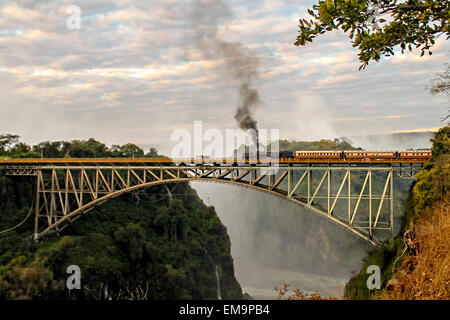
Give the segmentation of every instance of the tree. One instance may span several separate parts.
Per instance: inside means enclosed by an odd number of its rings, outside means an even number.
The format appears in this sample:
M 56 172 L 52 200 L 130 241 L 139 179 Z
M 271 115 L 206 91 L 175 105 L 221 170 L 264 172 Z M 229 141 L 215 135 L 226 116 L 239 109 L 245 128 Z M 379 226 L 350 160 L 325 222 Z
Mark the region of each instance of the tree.
M 73 140 L 75 141 L 69 142 L 65 142 L 63 148 L 65 152 L 65 156 L 79 158 L 90 157 L 94 157 L 94 153 L 93 150 L 89 149 L 85 142 L 86 141 Z
M 12 146 L 17 143 L 18 143 L 20 136 L 16 135 L 8 134 L 1 134 L 0 137 L 0 154 L 5 154 L 11 146 Z
M 108 148 L 105 144 L 98 141 L 92 138 L 86 141 L 84 140 L 76 140 L 69 142 L 63 142 L 63 146 L 62 149 L 65 156 L 78 158 L 93 157 L 110 157 L 110 152 Z
M 109 155 L 109 150 L 107 146 L 105 144 L 98 141 L 92 138 L 89 139 L 89 140 L 85 142 L 85 143 L 92 152 L 94 155 L 94 157 L 108 157 Z
M 62 149 L 63 147 L 63 142 L 61 141 L 49 142 L 51 141 L 45 141 L 33 146 L 33 151 L 34 151 L 46 158 L 59 158 L 64 156 Z
M 434 162 L 437 158 L 443 154 L 450 154 L 450 126 L 445 126 L 447 127 L 440 128 L 438 132 L 436 132 L 434 138 L 431 140 L 433 144 L 432 147 L 432 155 L 433 153 L 431 160 L 432 161 Z
M 299 34 L 294 45 L 303 46 L 319 35 L 334 30 L 350 31 L 350 36 L 354 47 L 358 47 L 360 51 L 358 55 L 362 64 L 360 68 L 365 68 L 371 60 L 378 61 L 382 55 L 387 56 L 394 55 L 394 49 L 398 46 L 403 54 L 405 50 L 413 51 L 413 47 L 420 49 L 422 57 L 427 51 L 431 56 L 430 48 L 434 45 L 437 38 L 443 35 L 450 39 L 450 19 L 449 0 L 408 0 L 404 1 L 394 0 L 319 0 L 319 3 L 313 6 L 312 10 L 308 9 L 308 13 L 315 19 L 308 20 L 303 18 L 299 20 Z
M 39 153 L 32 151 L 30 146 L 22 142 L 19 142 L 9 149 L 9 154 L 13 157 L 22 158 L 39 157 Z
M 127 226 L 119 228 L 119 230 L 114 233 L 114 237 L 116 242 L 124 246 L 126 251 L 129 255 L 132 262 L 135 263 L 141 260 L 144 255 L 145 250 L 146 246 L 146 241 L 145 230 L 137 224 L 129 223 Z
M 41 260 L 34 260 L 28 264 L 25 256 L 20 256 L 12 260 L 5 266 L 1 266 L 0 271 L 0 299 L 4 300 L 8 299 L 9 300 L 53 299 L 60 296 L 64 293 L 64 282 L 62 281 L 55 280 L 53 276 L 53 272 L 45 266 Z
M 440 73 L 436 74 L 436 76 L 431 80 L 430 84 L 427 88 L 429 91 L 431 95 L 436 95 L 440 94 L 446 96 L 449 101 L 450 99 L 450 64 L 446 64 L 448 68 L 444 71 Z M 449 114 L 442 119 L 442 121 L 443 121 L 447 120 L 450 116 L 450 111 L 449 109 Z
M 145 154 L 145 157 L 160 157 L 160 155 L 158 155 L 157 149 L 152 147 L 151 147 L 148 153 Z
M 183 240 L 187 237 L 187 211 L 183 204 L 182 200 L 174 200 L 170 200 L 168 207 L 161 207 L 158 211 L 154 223 L 159 228 L 164 230 L 164 235 L 169 237 L 168 238 L 172 241 L 177 243 L 178 239 Z
M 131 143 L 127 143 L 127 144 L 121 146 L 117 145 L 112 145 L 111 151 L 113 156 L 120 157 L 125 157 L 129 158 L 142 157 L 144 156 L 144 152 L 141 148 L 136 145 Z

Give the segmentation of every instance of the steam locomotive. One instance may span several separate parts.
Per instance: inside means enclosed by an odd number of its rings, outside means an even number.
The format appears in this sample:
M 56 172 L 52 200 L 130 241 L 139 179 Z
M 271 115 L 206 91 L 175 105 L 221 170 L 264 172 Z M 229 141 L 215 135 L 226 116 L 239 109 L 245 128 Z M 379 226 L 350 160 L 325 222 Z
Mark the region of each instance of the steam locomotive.
M 249 159 L 266 159 L 270 158 L 271 159 L 275 159 L 277 158 L 281 160 L 284 159 L 294 159 L 295 157 L 295 153 L 291 151 L 281 151 L 279 152 L 271 152 L 247 153 L 249 152 L 244 153 L 244 159 L 248 160 Z

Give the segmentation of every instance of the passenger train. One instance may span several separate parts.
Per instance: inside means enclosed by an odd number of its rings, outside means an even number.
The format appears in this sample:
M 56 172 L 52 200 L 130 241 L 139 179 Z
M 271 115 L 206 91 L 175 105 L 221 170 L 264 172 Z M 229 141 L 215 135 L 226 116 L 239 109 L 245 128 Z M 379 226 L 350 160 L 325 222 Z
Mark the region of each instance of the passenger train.
M 268 152 L 259 154 L 259 159 L 270 158 L 278 158 L 282 160 L 309 159 L 335 160 L 339 159 L 348 160 L 364 160 L 375 159 L 380 160 L 387 159 L 398 160 L 421 159 L 426 159 L 430 158 L 432 154 L 431 150 L 415 150 L 393 151 L 379 151 L 347 150 L 343 151 L 329 150 L 327 151 L 299 151 L 291 152 L 293 151 Z M 253 154 L 245 153 L 245 159 L 255 159 L 258 157 Z

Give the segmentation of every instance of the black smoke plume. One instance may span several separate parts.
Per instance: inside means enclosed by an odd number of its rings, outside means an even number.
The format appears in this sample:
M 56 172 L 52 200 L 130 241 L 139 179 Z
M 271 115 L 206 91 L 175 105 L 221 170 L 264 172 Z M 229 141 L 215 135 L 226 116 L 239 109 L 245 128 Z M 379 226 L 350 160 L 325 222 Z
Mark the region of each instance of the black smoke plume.
M 253 82 L 257 77 L 258 58 L 252 55 L 248 49 L 241 43 L 237 42 L 228 42 L 224 41 L 218 37 L 218 28 L 221 24 L 225 24 L 231 18 L 231 13 L 230 9 L 223 0 L 194 0 L 192 3 L 192 12 L 191 16 L 195 35 L 196 44 L 206 58 L 224 59 L 226 66 L 224 73 L 226 77 L 235 81 L 238 86 L 239 103 L 234 117 L 242 130 L 254 129 L 255 135 L 254 139 L 257 147 L 257 156 L 259 159 L 259 141 L 257 123 L 253 116 L 255 109 L 261 102 L 258 91 L 252 86 Z

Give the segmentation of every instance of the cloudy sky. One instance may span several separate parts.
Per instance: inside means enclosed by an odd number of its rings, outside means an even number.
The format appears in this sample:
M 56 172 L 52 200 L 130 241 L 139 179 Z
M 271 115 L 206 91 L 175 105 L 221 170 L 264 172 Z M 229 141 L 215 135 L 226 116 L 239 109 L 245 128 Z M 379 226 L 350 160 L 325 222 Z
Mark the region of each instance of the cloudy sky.
M 226 75 L 227 65 L 221 57 L 206 54 L 199 49 L 197 28 L 192 1 L 164 0 L 139 1 L 127 0 L 107 1 L 103 0 L 53 1 L 0 1 L 0 133 L 12 133 L 20 135 L 23 141 L 32 144 L 45 140 L 95 138 L 109 144 L 130 142 L 153 145 L 167 153 L 171 133 L 176 129 L 193 127 L 194 120 L 202 120 L 205 128 L 237 128 L 234 116 L 238 99 L 238 83 Z M 255 115 L 259 128 L 279 128 L 281 138 L 305 140 L 390 132 L 420 130 L 442 126 L 440 120 L 448 108 L 442 98 L 429 96 L 424 88 L 435 73 L 444 70 L 443 63 L 450 60 L 450 42 L 442 39 L 438 41 L 432 55 L 420 58 L 418 53 L 398 54 L 379 63 L 372 63 L 365 71 L 358 71 L 357 50 L 351 46 L 348 35 L 338 32 L 325 35 L 306 47 L 294 47 L 298 18 L 306 16 L 306 9 L 313 4 L 313 0 L 251 0 L 245 1 L 225 0 L 228 7 L 217 12 L 205 5 L 203 14 L 211 15 L 202 20 L 214 24 L 217 29 L 216 37 L 227 42 L 240 42 L 248 54 L 258 59 L 257 72 L 252 83 L 259 92 L 262 103 L 256 108 Z M 72 17 L 68 9 L 72 4 L 81 8 L 81 29 L 68 28 L 66 21 Z

